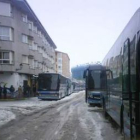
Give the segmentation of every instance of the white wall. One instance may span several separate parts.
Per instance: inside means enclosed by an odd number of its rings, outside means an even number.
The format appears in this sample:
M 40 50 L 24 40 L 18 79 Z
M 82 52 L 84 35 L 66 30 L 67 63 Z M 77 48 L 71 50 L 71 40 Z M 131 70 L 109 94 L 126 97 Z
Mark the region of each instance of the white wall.
M 23 86 L 23 82 L 24 80 L 28 80 L 28 76 L 24 74 L 20 75 L 19 76 L 19 80 L 17 82 L 18 87 L 19 85 Z
M 23 80 L 28 80 L 28 76 L 23 74 L 21 75 L 20 75 L 17 73 L 2 73 L 4 74 L 0 74 L 0 83 L 7 83 L 7 87 L 10 87 L 12 84 L 14 86 L 16 90 L 18 89 L 19 85 L 23 86 Z M 4 85 L 2 84 L 1 84 L 2 86 Z

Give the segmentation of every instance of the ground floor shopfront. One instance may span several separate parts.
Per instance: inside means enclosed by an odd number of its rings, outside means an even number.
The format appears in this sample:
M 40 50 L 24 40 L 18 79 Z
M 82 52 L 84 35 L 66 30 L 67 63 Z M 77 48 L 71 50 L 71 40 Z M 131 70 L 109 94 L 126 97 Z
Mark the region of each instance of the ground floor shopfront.
M 24 88 L 27 87 L 27 84 L 30 88 L 30 96 L 33 96 L 34 95 L 33 91 L 33 87 L 34 85 L 37 89 L 37 76 L 35 75 L 28 74 L 24 74 L 12 72 L 4 72 L 0 73 L 0 84 L 2 88 L 5 84 L 7 88 L 10 88 L 11 85 L 13 85 L 15 89 L 15 91 L 17 91 L 20 85 L 22 88 L 24 93 Z

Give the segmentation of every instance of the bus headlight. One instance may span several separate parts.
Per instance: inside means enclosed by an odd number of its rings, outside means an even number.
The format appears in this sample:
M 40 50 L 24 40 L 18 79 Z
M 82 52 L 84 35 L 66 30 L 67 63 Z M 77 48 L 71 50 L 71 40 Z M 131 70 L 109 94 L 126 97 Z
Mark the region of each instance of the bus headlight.
M 93 95 L 91 94 L 88 95 L 90 96 L 88 97 L 93 98 Z
M 94 99 L 99 99 L 97 100 L 101 99 L 100 96 L 98 97 L 94 97 Z

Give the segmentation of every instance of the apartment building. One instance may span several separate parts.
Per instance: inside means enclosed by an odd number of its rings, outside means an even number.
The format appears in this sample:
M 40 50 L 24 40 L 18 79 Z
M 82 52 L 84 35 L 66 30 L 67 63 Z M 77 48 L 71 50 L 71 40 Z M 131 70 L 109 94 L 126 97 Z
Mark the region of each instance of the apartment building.
M 56 56 L 56 73 L 59 73 L 65 76 L 70 78 L 70 59 L 67 53 L 62 52 L 58 51 L 55 52 Z
M 7 83 L 7 87 L 8 87 L 13 84 L 16 89 L 20 85 L 24 86 L 23 85 L 28 83 L 31 86 L 33 78 L 39 73 L 44 72 L 55 72 L 55 52 L 56 46 L 39 20 L 29 5 L 26 0 L 0 0 L 0 83 Z

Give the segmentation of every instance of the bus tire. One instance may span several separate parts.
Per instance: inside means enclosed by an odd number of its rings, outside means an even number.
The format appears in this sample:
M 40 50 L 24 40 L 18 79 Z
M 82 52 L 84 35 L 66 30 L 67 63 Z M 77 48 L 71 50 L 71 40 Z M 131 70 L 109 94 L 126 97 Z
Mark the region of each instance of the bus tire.
M 106 118 L 107 116 L 106 107 L 105 100 L 103 97 L 103 113 Z
M 124 105 L 122 103 L 120 111 L 120 131 L 123 135 L 124 131 L 124 121 L 123 117 Z

